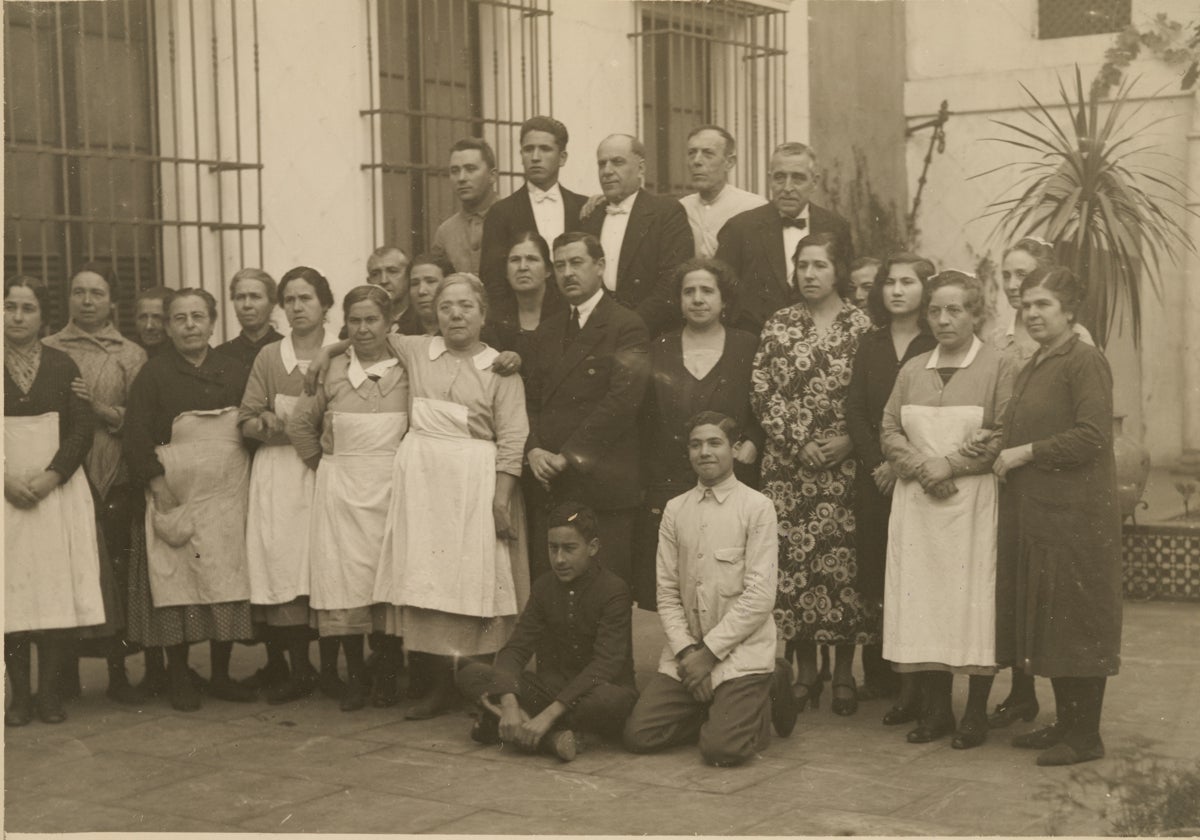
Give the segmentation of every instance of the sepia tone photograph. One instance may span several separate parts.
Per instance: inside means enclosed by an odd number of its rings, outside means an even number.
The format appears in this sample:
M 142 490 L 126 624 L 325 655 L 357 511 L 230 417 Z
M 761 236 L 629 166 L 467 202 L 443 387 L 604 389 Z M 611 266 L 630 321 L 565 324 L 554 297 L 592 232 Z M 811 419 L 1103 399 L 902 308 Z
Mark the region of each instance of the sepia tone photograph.
M 1194 0 L 4 0 L 4 832 L 560 835 L 1200 836 L 1200 9 Z

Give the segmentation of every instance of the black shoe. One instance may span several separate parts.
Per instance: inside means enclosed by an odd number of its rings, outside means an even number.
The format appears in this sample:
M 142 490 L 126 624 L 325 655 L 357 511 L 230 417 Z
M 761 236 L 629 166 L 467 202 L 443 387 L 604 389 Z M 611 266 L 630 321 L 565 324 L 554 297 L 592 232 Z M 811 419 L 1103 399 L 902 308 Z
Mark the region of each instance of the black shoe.
M 19 699 L 14 698 L 9 709 L 5 713 L 5 727 L 19 727 L 27 725 L 32 721 L 33 715 L 33 703 L 31 697 L 27 696 Z
M 208 682 L 207 693 L 216 698 L 231 702 L 255 702 L 258 693 L 252 688 L 227 677 L 219 680 L 215 679 Z
M 857 686 L 852 676 L 849 683 L 834 681 L 832 685 L 832 693 L 831 708 L 834 713 L 841 716 L 850 716 L 855 714 L 858 708 Z M 839 690 L 849 692 L 849 696 L 838 697 Z
M 501 743 L 499 732 L 499 719 L 493 714 L 482 713 L 480 718 L 473 724 L 470 733 L 471 740 L 484 745 L 496 745 Z
M 790 664 L 782 659 L 776 659 L 776 666 L 770 686 L 770 696 L 772 720 L 775 731 L 780 737 L 788 737 L 794 729 L 798 713 L 797 703 L 792 691 L 792 672 Z
M 1066 727 L 1056 721 L 1051 725 L 1031 732 L 1016 736 L 1011 741 L 1011 745 L 1017 748 L 1028 749 L 1046 750 L 1061 742 L 1066 733 Z
M 168 673 L 164 670 L 155 670 L 146 673 L 142 681 L 138 684 L 137 688 L 146 698 L 155 697 L 167 693 L 170 689 L 170 679 Z
M 362 680 L 351 677 L 343 694 L 340 704 L 340 710 L 344 712 L 352 712 L 360 710 L 366 706 L 369 696 L 369 690 Z
M 970 749 L 981 745 L 986 741 L 988 730 L 988 724 L 981 711 L 978 716 L 964 715 L 951 744 L 952 748 L 960 750 Z
M 67 718 L 61 699 L 56 693 L 40 693 L 36 702 L 37 717 L 45 724 L 58 724 L 64 722 Z
M 372 706 L 379 708 L 386 708 L 396 705 L 400 700 L 400 695 L 396 673 L 386 674 L 377 670 L 371 683 L 370 698 Z
M 555 755 L 559 760 L 565 763 L 574 760 L 578 753 L 578 748 L 574 734 L 570 729 L 549 732 L 542 741 L 542 749 L 549 754 Z
M 317 688 L 318 678 L 314 675 L 308 676 L 292 677 L 282 683 L 276 684 L 267 689 L 265 694 L 267 702 L 272 705 L 279 705 L 284 704 L 308 697 Z
M 336 673 L 328 674 L 322 672 L 317 681 L 317 687 L 323 695 L 329 698 L 340 702 L 343 698 L 345 694 L 347 686 Z
M 186 712 L 195 711 L 201 708 L 201 695 L 190 675 L 190 670 L 186 679 L 178 680 L 171 679 L 168 691 L 171 705 L 176 710 Z
M 992 729 L 1006 728 L 1018 720 L 1030 722 L 1036 718 L 1040 709 L 1036 696 L 1026 700 L 1017 701 L 1007 698 L 995 707 L 988 719 L 988 726 Z
M 1105 754 L 1103 743 L 1099 736 L 1096 736 L 1095 741 L 1087 747 L 1081 748 L 1076 748 L 1064 740 L 1040 753 L 1037 758 L 1036 763 L 1040 766 L 1066 766 L 1103 758 Z
M 275 685 L 285 682 L 289 677 L 289 669 L 285 666 L 281 667 L 271 665 L 267 665 L 256 670 L 254 674 L 239 681 L 240 685 L 253 691 L 265 690 Z
M 919 704 L 915 702 L 911 707 L 906 707 L 898 704 L 891 707 L 881 720 L 884 726 L 894 726 L 919 720 Z
M 933 718 L 921 721 L 916 728 L 910 731 L 906 736 L 907 742 L 916 744 L 932 742 L 954 732 L 955 728 L 953 717 L 947 716 L 943 718 Z

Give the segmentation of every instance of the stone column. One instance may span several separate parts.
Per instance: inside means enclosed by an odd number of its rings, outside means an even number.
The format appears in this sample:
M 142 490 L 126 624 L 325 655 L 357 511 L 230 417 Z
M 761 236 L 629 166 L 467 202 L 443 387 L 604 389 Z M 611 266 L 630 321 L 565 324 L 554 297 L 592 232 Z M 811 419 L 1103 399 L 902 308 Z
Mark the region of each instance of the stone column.
M 1200 254 L 1194 251 L 1184 252 L 1183 340 L 1182 453 L 1177 470 L 1200 476 Z M 1186 175 L 1188 192 L 1187 205 L 1192 212 L 1185 219 L 1186 230 L 1191 241 L 1200 245 L 1200 86 L 1192 99 L 1191 124 L 1187 139 Z

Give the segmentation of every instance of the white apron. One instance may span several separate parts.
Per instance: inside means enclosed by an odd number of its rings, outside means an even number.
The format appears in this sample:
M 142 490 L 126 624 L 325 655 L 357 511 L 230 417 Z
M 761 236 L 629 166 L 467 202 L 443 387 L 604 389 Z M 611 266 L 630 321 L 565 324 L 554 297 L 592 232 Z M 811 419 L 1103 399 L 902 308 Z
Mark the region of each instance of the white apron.
M 184 412 L 173 420 L 171 443 L 156 447 L 156 453 L 165 470 L 165 482 L 180 506 L 161 513 L 156 507 L 151 493 L 147 489 L 146 520 L 148 570 L 154 607 L 220 603 L 249 600 L 250 588 L 246 554 L 246 520 L 249 462 L 237 424 L 236 407 L 213 410 Z
M 334 453 L 323 455 L 318 468 L 312 508 L 310 540 L 311 607 L 324 610 L 349 609 L 368 606 L 375 602 L 373 592 L 388 509 L 392 496 L 392 465 L 409 422 L 405 412 L 361 413 L 332 412 L 327 416 L 332 424 Z
M 452 402 L 414 397 L 411 430 L 396 455 L 394 473 L 396 492 L 390 507 L 374 594 L 377 602 L 435 610 L 458 615 L 490 618 L 516 614 L 517 606 L 508 542 L 496 536 L 492 506 L 495 488 L 495 443 L 470 437 L 467 406 Z
M 308 541 L 309 537 L 309 520 L 316 480 L 314 471 L 309 468 L 291 445 L 260 446 L 255 453 L 251 470 L 246 536 L 251 603 L 258 605 L 285 604 L 310 593 L 310 581 Z M 274 396 L 274 413 L 285 424 L 292 416 L 299 397 L 279 394 Z
M 68 481 L 53 490 L 31 510 L 20 509 L 5 500 L 4 534 L 5 552 L 5 633 L 101 625 L 106 620 L 100 588 L 100 573 L 93 503 L 83 468 L 79 468 Z M 51 412 L 36 416 L 4 418 L 4 468 L 6 475 L 27 477 L 45 471 L 59 449 L 59 413 Z
M 997 508 L 996 478 L 990 472 L 982 475 L 955 477 L 958 492 L 942 501 L 926 494 L 917 480 L 896 482 L 889 525 L 885 582 L 884 659 L 909 664 L 933 662 L 954 666 L 993 666 L 995 662 L 995 592 Z M 904 405 L 900 411 L 903 429 L 915 449 L 931 458 L 952 454 L 969 435 L 983 425 L 983 407 Z

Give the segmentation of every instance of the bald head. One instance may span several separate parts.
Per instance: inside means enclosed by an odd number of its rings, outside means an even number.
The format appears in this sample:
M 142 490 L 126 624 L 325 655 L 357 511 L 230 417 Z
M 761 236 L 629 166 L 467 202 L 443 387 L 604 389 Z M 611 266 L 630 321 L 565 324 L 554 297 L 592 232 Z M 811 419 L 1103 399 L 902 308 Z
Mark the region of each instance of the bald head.
M 638 138 L 625 134 L 614 134 L 605 138 L 598 147 L 597 152 L 598 173 L 601 189 L 610 204 L 617 204 L 640 189 L 644 175 L 644 146 Z

